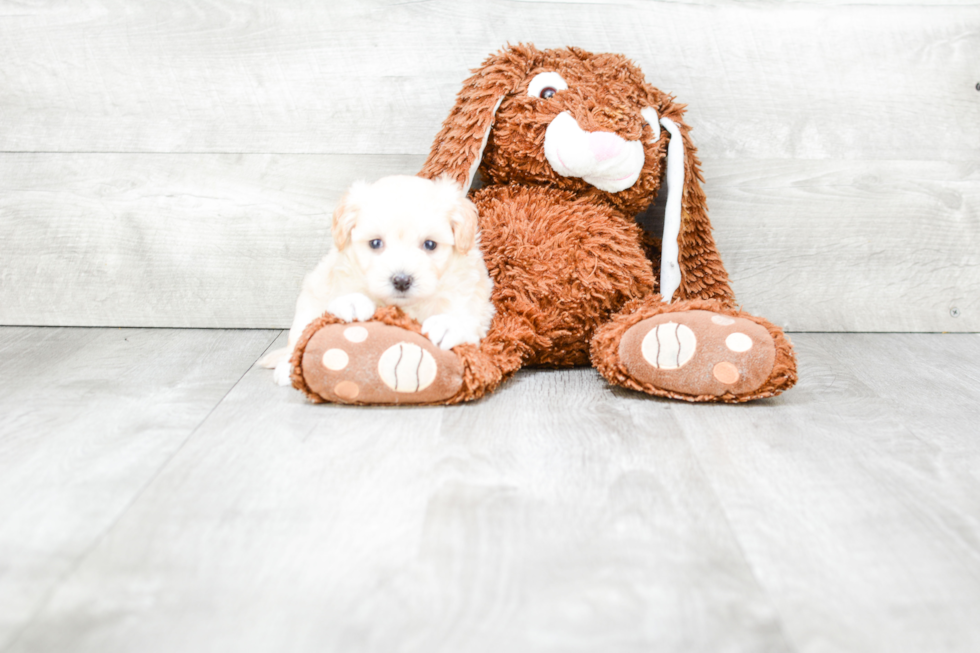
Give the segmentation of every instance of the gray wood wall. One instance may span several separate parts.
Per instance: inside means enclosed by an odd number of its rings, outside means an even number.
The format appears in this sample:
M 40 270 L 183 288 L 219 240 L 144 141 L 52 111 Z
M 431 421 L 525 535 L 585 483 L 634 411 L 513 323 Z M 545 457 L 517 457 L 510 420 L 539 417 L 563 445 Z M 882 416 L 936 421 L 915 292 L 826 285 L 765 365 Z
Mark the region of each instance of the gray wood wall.
M 650 82 L 690 104 L 689 117 L 704 164 L 709 204 L 718 242 L 742 306 L 793 330 L 864 331 L 978 331 L 980 326 L 980 9 L 969 2 L 593 2 L 455 1 L 177 0 L 171 2 L 98 0 L 0 1 L 0 324 L 234 327 L 287 327 L 301 278 L 329 244 L 328 221 L 334 203 L 352 179 L 416 172 L 467 71 L 508 41 L 622 52 L 640 63 Z

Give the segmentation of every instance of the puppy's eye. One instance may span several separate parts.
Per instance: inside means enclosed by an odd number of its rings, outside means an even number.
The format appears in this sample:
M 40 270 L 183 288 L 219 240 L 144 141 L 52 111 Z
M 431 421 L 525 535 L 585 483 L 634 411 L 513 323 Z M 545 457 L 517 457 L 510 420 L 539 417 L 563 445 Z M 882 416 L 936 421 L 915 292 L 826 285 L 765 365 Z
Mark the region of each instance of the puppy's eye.
M 557 91 L 554 87 L 547 87 L 542 89 L 539 95 L 540 98 L 545 99 L 549 99 L 555 95 Z
M 423 242 L 423 248 L 428 251 L 434 251 L 437 247 L 437 243 L 431 240 L 427 240 Z
M 370 248 L 375 250 L 380 249 L 383 245 L 383 241 L 380 239 L 374 239 L 368 242 Z

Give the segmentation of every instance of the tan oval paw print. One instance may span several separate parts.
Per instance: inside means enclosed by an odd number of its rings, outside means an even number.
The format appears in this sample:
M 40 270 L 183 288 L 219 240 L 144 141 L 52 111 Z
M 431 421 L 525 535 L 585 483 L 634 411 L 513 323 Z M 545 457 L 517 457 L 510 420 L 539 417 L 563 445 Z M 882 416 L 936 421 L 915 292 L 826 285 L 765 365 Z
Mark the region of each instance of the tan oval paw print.
M 388 387 L 397 392 L 404 393 L 412 393 L 419 392 L 429 387 L 435 379 L 438 371 L 437 365 L 431 354 L 417 345 L 405 342 L 401 342 L 390 347 L 381 355 L 378 364 L 378 371 L 381 379 Z

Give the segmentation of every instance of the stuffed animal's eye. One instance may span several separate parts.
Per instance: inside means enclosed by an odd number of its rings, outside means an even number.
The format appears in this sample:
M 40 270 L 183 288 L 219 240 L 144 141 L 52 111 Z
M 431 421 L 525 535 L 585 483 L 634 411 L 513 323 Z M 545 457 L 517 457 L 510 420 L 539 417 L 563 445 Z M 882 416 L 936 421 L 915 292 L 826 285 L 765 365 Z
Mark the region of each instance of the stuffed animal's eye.
M 370 248 L 375 250 L 380 249 L 383 245 L 383 241 L 380 239 L 374 239 L 368 242 Z
M 549 99 L 560 91 L 568 89 L 568 85 L 562 77 L 557 72 L 544 72 L 536 75 L 530 82 L 528 88 L 528 96 L 536 98 Z
M 430 240 L 425 240 L 423 244 L 424 249 L 430 251 L 434 251 L 437 247 L 437 242 Z

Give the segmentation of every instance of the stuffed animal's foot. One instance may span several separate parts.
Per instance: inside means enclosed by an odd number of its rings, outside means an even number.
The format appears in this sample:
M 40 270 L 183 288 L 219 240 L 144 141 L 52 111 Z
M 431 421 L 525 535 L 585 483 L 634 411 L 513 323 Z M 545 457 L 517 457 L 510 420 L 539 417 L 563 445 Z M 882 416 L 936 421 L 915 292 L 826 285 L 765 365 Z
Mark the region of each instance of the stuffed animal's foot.
M 795 360 L 790 343 L 778 328 L 759 318 L 726 310 L 665 310 L 649 317 L 630 316 L 604 334 L 599 334 L 593 345 L 593 359 L 600 371 L 613 382 L 652 394 L 691 401 L 712 401 L 741 402 L 778 394 L 796 382 Z M 616 347 L 617 330 L 621 334 Z
M 423 404 L 440 403 L 454 396 L 462 386 L 462 366 L 454 353 L 442 350 L 425 337 L 412 331 L 379 322 L 362 322 L 350 324 L 328 324 L 318 328 L 306 342 L 301 354 L 292 359 L 293 384 L 307 392 L 311 399 L 337 403 L 360 404 Z
M 628 372 L 637 380 L 668 391 L 691 396 L 713 395 L 719 397 L 728 394 L 736 397 L 750 394 L 764 384 L 772 370 L 775 357 L 774 342 L 765 328 L 748 320 L 702 310 L 665 314 L 643 320 L 627 331 L 620 344 L 620 356 Z

